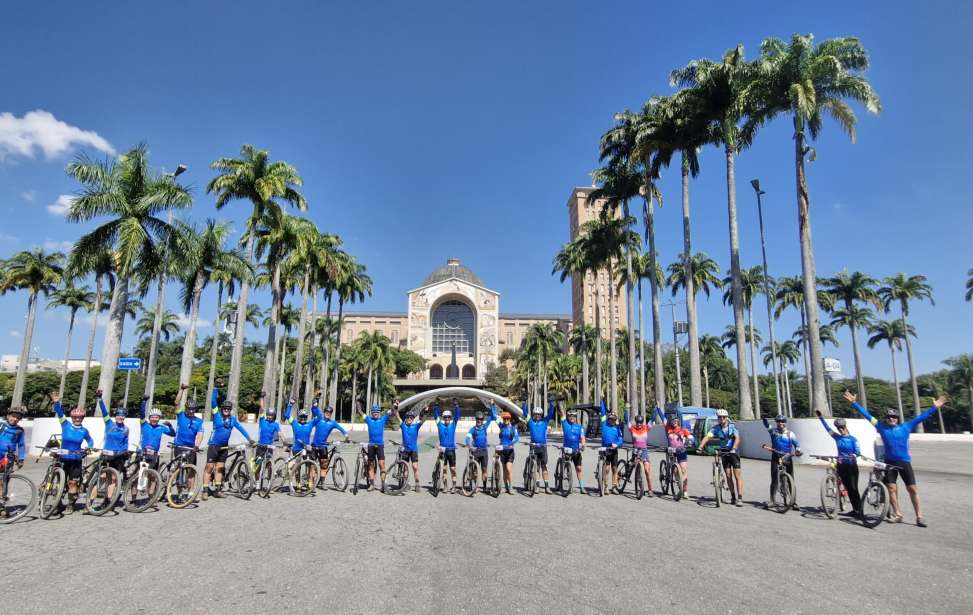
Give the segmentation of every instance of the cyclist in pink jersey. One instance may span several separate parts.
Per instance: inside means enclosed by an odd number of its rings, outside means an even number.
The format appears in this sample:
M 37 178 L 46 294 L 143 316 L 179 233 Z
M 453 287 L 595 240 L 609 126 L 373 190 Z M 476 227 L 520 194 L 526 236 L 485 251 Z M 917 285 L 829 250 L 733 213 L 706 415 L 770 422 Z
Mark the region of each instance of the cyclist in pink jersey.
M 648 434 L 651 429 L 650 425 L 646 423 L 644 415 L 640 414 L 635 416 L 634 421 L 630 421 L 628 426 L 632 439 L 632 445 L 638 458 L 642 461 L 647 479 L 647 495 L 653 498 L 652 474 L 648 446 Z
M 687 446 L 690 444 L 693 437 L 691 433 L 681 425 L 678 415 L 673 415 L 668 418 L 666 426 L 666 431 L 668 447 L 674 448 L 676 459 L 682 471 L 683 479 L 683 493 L 685 497 L 689 498 L 688 487 L 688 461 Z

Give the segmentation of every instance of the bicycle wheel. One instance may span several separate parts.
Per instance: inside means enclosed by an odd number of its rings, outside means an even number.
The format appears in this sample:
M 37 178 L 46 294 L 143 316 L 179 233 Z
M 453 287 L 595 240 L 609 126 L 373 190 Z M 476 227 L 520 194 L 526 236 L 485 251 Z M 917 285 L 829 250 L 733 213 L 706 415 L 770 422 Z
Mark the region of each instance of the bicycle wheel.
M 246 461 L 241 461 L 235 465 L 230 476 L 233 487 L 239 497 L 243 499 L 248 500 L 252 495 L 254 491 L 254 481 L 250 470 L 249 465 Z
M 95 516 L 102 516 L 113 508 L 121 495 L 122 487 L 121 474 L 112 467 L 104 466 L 99 471 L 97 476 L 93 477 L 86 489 L 86 497 L 85 508 L 88 513 Z
M 641 462 L 638 462 L 634 469 L 633 487 L 637 501 L 643 498 L 645 491 L 645 472 L 644 467 Z
M 880 482 L 870 482 L 862 495 L 861 508 L 862 506 L 861 518 L 864 525 L 869 528 L 877 527 L 886 517 L 890 505 L 889 498 L 889 494 L 887 486 Z
M 716 507 L 720 507 L 722 503 L 723 484 L 725 480 L 725 476 L 723 471 L 719 464 L 714 463 L 713 468 L 713 484 L 715 492 L 715 499 Z
M 363 459 L 361 455 L 359 455 L 356 462 L 356 467 L 355 471 L 354 480 L 352 484 L 352 493 L 357 494 L 362 476 L 364 473 L 364 463 Z
M 680 501 L 684 494 L 684 478 L 682 468 L 677 464 L 670 464 L 670 467 L 668 471 L 670 484 L 669 489 L 674 501 Z
M 464 495 L 471 497 L 476 493 L 478 479 L 477 464 L 475 460 L 468 463 L 464 471 L 462 483 L 462 490 Z
M 124 505 L 126 512 L 141 513 L 155 505 L 159 497 L 162 484 L 161 479 L 157 471 L 147 467 L 144 471 L 136 470 L 126 483 L 124 491 Z
M 387 494 L 392 495 L 397 495 L 403 492 L 408 486 L 410 481 L 408 465 L 402 460 L 398 460 L 390 469 L 386 476 L 385 489 Z
M 317 483 L 319 471 L 318 465 L 313 461 L 306 459 L 296 465 L 290 475 L 290 494 L 299 497 L 305 497 L 313 492 Z
M 271 490 L 280 490 L 289 482 L 287 467 L 287 462 L 281 458 L 276 458 L 272 464 L 272 481 Z
M 170 507 L 178 509 L 183 509 L 191 505 L 196 499 L 202 486 L 198 476 L 198 471 L 194 466 L 186 464 L 178 467 L 170 474 L 166 487 L 166 497 Z
M 834 473 L 829 472 L 821 483 L 820 493 L 822 509 L 827 518 L 832 519 L 836 518 L 839 507 L 840 491 L 838 484 L 837 478 Z
M 337 490 L 342 492 L 346 490 L 348 483 L 348 472 L 346 464 L 342 457 L 333 457 L 330 464 L 330 471 L 333 487 Z
M 38 499 L 37 488 L 28 477 L 17 474 L 12 474 L 7 477 L 5 493 L 1 503 L 3 514 L 0 518 L 0 524 L 10 524 L 22 518 L 30 512 L 36 504 Z
M 566 497 L 570 495 L 572 491 L 574 478 L 574 469 L 571 463 L 565 460 L 563 463 L 562 473 L 561 490 L 562 495 Z
M 602 458 L 600 459 L 596 467 L 596 476 L 597 492 L 600 497 L 604 497 L 607 493 L 607 482 L 605 479 L 607 465 Z
M 440 459 L 437 459 L 431 479 L 431 489 L 434 496 L 440 493 L 442 486 L 442 463 Z
M 536 477 L 534 467 L 533 457 L 529 455 L 525 465 L 524 482 L 524 490 L 529 497 L 533 497 L 536 492 Z
M 773 494 L 772 503 L 773 509 L 782 514 L 786 513 L 791 507 L 793 500 L 793 482 L 789 474 L 785 472 L 781 472 L 778 477 L 777 493 Z
M 499 497 L 501 490 L 501 470 L 499 460 L 496 460 L 493 465 L 491 475 L 491 484 L 492 494 L 494 498 Z
M 270 461 L 265 459 L 260 464 L 258 470 L 258 482 L 257 489 L 260 496 L 265 498 L 269 497 L 272 490 L 274 482 L 273 469 L 273 463 Z
M 65 474 L 62 468 L 49 469 L 42 484 L 40 492 L 40 515 L 42 519 L 48 520 L 60 511 L 63 496 L 66 486 L 66 479 Z
M 662 461 L 659 465 L 659 484 L 662 491 L 663 495 L 667 495 L 670 493 L 671 467 L 667 461 Z

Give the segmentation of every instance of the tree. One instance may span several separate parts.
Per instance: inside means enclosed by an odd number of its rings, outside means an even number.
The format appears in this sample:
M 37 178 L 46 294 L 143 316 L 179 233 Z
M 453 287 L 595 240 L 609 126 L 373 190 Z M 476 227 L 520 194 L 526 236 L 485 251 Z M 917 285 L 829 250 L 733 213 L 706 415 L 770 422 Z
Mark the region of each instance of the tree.
M 720 63 L 705 59 L 692 61 L 685 68 L 673 70 L 669 79 L 672 84 L 688 87 L 703 119 L 700 131 L 706 134 L 705 141 L 722 145 L 726 163 L 727 198 L 730 245 L 730 284 L 736 334 L 737 367 L 739 377 L 738 390 L 741 418 L 746 420 L 755 418 L 753 403 L 747 386 L 745 342 L 738 230 L 735 181 L 735 156 L 752 138 L 752 133 L 741 134 L 740 123 L 748 112 L 751 103 L 749 90 L 754 76 L 753 66 L 745 61 L 743 45 L 726 51 Z
M 706 407 L 712 407 L 710 404 L 710 378 L 709 369 L 711 364 L 717 360 L 725 360 L 726 358 L 720 339 L 716 336 L 710 335 L 703 335 L 699 341 L 700 345 L 701 361 L 706 394 L 705 401 Z
M 774 341 L 772 346 L 769 344 L 764 346 L 761 350 L 763 357 L 763 363 L 765 367 L 769 365 L 776 355 L 782 379 L 783 400 L 789 416 L 793 416 L 793 403 L 791 393 L 790 380 L 788 366 L 797 362 L 801 353 L 797 345 L 792 340 L 788 340 L 781 343 Z
M 111 251 L 117 282 L 113 290 L 102 356 L 102 362 L 98 388 L 103 391 L 106 403 L 110 403 L 122 340 L 125 314 L 129 299 L 129 284 L 139 271 L 155 271 L 161 258 L 160 247 L 168 243 L 174 228 L 158 216 L 168 211 L 192 206 L 190 190 L 176 182 L 174 174 L 161 174 L 150 171 L 147 145 L 141 144 L 113 160 L 95 161 L 83 155 L 76 158 L 67 168 L 68 174 L 81 183 L 82 189 L 69 208 L 67 219 L 72 222 L 85 222 L 104 216 L 112 218 L 81 237 L 72 249 L 71 260 L 82 264 L 98 257 L 105 251 Z
M 685 260 L 676 261 L 670 264 L 667 269 L 668 273 L 666 284 L 671 288 L 672 296 L 675 297 L 679 290 L 691 287 L 698 293 L 701 289 L 708 298 L 713 290 L 723 288 L 723 280 L 718 276 L 719 266 L 717 262 L 704 253 L 698 251 L 690 260 L 691 266 L 687 269 Z M 692 277 L 691 282 L 687 277 L 687 270 Z
M 297 189 L 304 184 L 296 168 L 283 161 L 271 161 L 268 150 L 260 150 L 249 144 L 241 146 L 239 158 L 219 158 L 209 166 L 219 174 L 207 184 L 207 193 L 216 194 L 216 208 L 221 209 L 234 200 L 249 201 L 252 207 L 244 235 L 245 245 L 245 257 L 249 263 L 253 263 L 258 227 L 269 217 L 279 217 L 282 209 L 281 202 L 294 206 L 301 211 L 306 211 L 307 205 L 305 198 Z M 234 338 L 227 394 L 227 399 L 236 405 L 238 400 L 245 330 L 244 324 L 248 309 L 250 282 L 244 279 L 240 285 L 237 319 L 239 330 Z
M 145 308 L 142 313 L 142 317 L 137 322 L 134 332 L 137 337 L 145 337 L 151 335 L 155 326 L 156 312 L 155 308 Z M 159 331 L 160 335 L 165 341 L 169 341 L 170 337 L 179 332 L 178 316 L 167 308 L 162 314 L 161 325 Z
M 581 323 L 583 324 L 577 324 L 568 332 L 568 344 L 576 355 L 580 358 L 581 380 L 581 385 L 579 388 L 580 399 L 579 403 L 590 403 L 589 374 L 588 366 L 593 354 L 595 337 L 597 333 L 594 327 Z
M 351 256 L 347 254 L 336 284 L 336 289 L 339 299 L 339 312 L 335 334 L 336 338 L 335 345 L 336 349 L 334 367 L 329 398 L 336 403 L 338 386 L 338 366 L 340 365 L 342 348 L 340 341 L 341 332 L 343 328 L 343 308 L 346 303 L 357 303 L 363 301 L 366 295 L 371 296 L 372 292 L 372 279 L 367 275 L 365 266 L 359 263 Z
M 973 354 L 963 354 L 948 359 L 943 362 L 950 367 L 949 374 L 950 381 L 954 386 L 965 388 L 968 394 L 969 408 L 969 416 L 971 428 L 973 430 Z
M 867 342 L 868 348 L 873 348 L 878 344 L 885 341 L 888 345 L 890 354 L 893 378 L 900 421 L 904 421 L 903 406 L 895 359 L 895 352 L 902 350 L 903 341 L 910 335 L 915 337 L 915 333 L 910 325 L 905 324 L 900 320 L 879 320 L 871 325 L 868 330 L 872 334 Z
M 107 285 L 109 292 L 113 294 L 115 279 L 113 272 L 114 264 L 112 253 L 108 250 L 103 250 L 84 255 L 81 261 L 74 255 L 70 258 L 66 270 L 67 275 L 75 277 L 94 276 L 95 284 L 95 291 L 93 305 L 92 323 L 89 332 L 85 361 L 79 393 L 78 406 L 85 407 L 86 398 L 98 324 L 100 313 L 109 309 L 110 305 L 104 301 L 104 291 Z
M 973 298 L 973 268 L 970 268 L 967 273 L 968 277 L 966 284 L 966 288 L 965 301 L 970 302 Z
M 561 284 L 569 277 L 581 276 L 583 286 L 589 273 L 593 269 L 581 242 L 576 240 L 565 244 L 554 257 L 552 275 L 559 272 Z M 583 403 L 591 403 L 589 384 L 589 350 L 591 346 L 588 340 L 593 340 L 597 332 L 598 321 L 595 317 L 596 327 L 591 327 L 585 324 L 586 311 L 582 307 L 582 314 L 580 320 L 571 331 L 571 344 L 577 354 L 581 354 L 582 364 L 582 395 Z M 596 283 L 595 288 L 597 293 L 600 286 Z
M 904 272 L 885 278 L 883 287 L 878 289 L 878 294 L 882 301 L 885 312 L 889 312 L 893 303 L 898 303 L 900 308 L 900 320 L 904 331 L 913 330 L 907 321 L 910 300 L 920 301 L 928 299 L 931 304 L 935 304 L 932 295 L 932 287 L 926 282 L 927 278 L 922 275 L 905 276 Z M 910 336 L 905 334 L 904 339 L 907 357 L 914 408 L 914 417 L 921 413 L 917 380 L 914 366 Z M 941 422 L 941 431 L 945 433 L 945 427 Z M 914 330 L 910 335 L 915 336 Z
M 756 350 L 755 345 L 760 343 L 759 337 L 754 334 L 753 317 L 753 299 L 764 290 L 765 286 L 763 270 L 762 266 L 753 266 L 740 272 L 739 278 L 740 288 L 740 298 L 746 313 L 750 355 L 751 377 L 754 395 L 753 399 L 757 418 L 761 417 L 760 406 L 759 384 L 756 373 Z M 723 294 L 723 303 L 732 305 L 734 294 L 732 290 L 732 271 L 723 279 L 724 296 Z M 773 286 L 773 280 L 769 283 Z
M 530 326 L 525 334 L 521 348 L 521 357 L 529 357 L 535 360 L 537 368 L 536 377 L 537 384 L 534 402 L 534 407 L 548 408 L 547 371 L 547 362 L 558 353 L 564 344 L 564 334 L 552 323 L 539 323 Z
M 794 34 L 789 45 L 776 38 L 768 38 L 762 44 L 755 79 L 751 85 L 750 118 L 743 131 L 750 136 L 758 126 L 781 114 L 792 117 L 800 248 L 811 363 L 810 409 L 824 412 L 828 406 L 821 344 L 819 339 L 820 319 L 818 314 L 817 281 L 811 230 L 810 201 L 805 170 L 805 159 L 810 153 L 813 159 L 817 152 L 807 145 L 808 133 L 812 140 L 817 138 L 823 126 L 823 115 L 830 115 L 847 133 L 854 144 L 857 118 L 846 100 L 858 101 L 869 112 L 878 114 L 880 107 L 879 97 L 862 74 L 869 66 L 868 54 L 857 38 L 851 37 L 829 39 L 817 45 L 813 45 L 813 36 Z
M 827 280 L 828 290 L 844 308 L 834 312 L 832 323 L 849 327 L 851 335 L 855 367 L 855 373 L 859 397 L 863 406 L 867 407 L 867 391 L 865 390 L 858 346 L 857 328 L 868 328 L 871 324 L 871 310 L 858 310 L 855 306 L 855 302 L 865 302 L 877 308 L 883 307 L 876 289 L 877 280 L 863 273 L 842 271 Z M 814 332 L 811 326 L 810 331 L 812 346 L 814 339 Z
M 71 349 L 72 336 L 78 310 L 89 312 L 95 310 L 95 297 L 86 286 L 78 287 L 68 283 L 52 293 L 46 309 L 52 309 L 65 306 L 69 311 L 69 325 L 66 339 L 65 352 L 59 388 L 59 397 L 63 397 Z
M 2 263 L 0 270 L 0 296 L 10 291 L 23 290 L 28 291 L 26 324 L 22 336 L 22 344 L 11 402 L 11 407 L 21 407 L 30 351 L 37 310 L 37 302 L 41 294 L 48 296 L 63 279 L 64 271 L 63 265 L 65 258 L 63 254 L 58 252 L 48 254 L 39 248 L 29 251 L 22 251 Z

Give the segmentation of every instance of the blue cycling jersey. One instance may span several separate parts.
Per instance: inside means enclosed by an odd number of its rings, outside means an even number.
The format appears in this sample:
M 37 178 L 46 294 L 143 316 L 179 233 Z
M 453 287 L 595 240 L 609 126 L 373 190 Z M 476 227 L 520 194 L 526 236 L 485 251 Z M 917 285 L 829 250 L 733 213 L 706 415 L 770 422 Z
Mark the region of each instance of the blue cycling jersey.
M 485 420 L 483 424 L 478 426 L 474 424 L 471 428 L 465 440 L 467 444 L 471 443 L 474 448 L 486 448 L 488 444 L 487 432 L 488 428 L 496 419 L 495 408 L 491 406 L 491 412 L 489 417 Z
M 177 423 L 176 434 L 173 445 L 182 447 L 191 448 L 196 447 L 196 438 L 203 428 L 203 419 L 198 416 L 189 417 L 184 410 L 177 411 Z
M 322 447 L 326 446 L 329 438 L 332 431 L 337 430 L 342 434 L 347 436 L 347 431 L 336 421 L 332 419 L 325 419 L 322 417 L 315 428 L 312 442 L 312 446 L 318 447 Z
M 549 421 L 554 418 L 554 408 L 552 404 L 545 418 L 539 420 L 531 418 L 526 422 L 532 443 L 539 444 L 547 444 L 547 434 L 549 426 Z
M 105 435 L 103 449 L 107 451 L 116 452 L 127 451 L 129 446 L 129 428 L 123 423 L 119 423 L 112 421 L 107 407 L 103 399 L 99 399 L 98 403 L 105 425 Z
M 15 452 L 19 460 L 23 461 L 25 457 L 25 433 L 23 427 L 11 425 L 4 420 L 0 419 L 0 458 L 10 452 Z
M 721 425 L 717 424 L 709 431 L 709 436 L 719 440 L 719 448 L 727 452 L 735 447 L 739 436 L 737 429 L 733 423 L 729 423 L 725 429 Z
M 568 420 L 563 420 L 562 424 L 564 447 L 576 450 L 580 448 L 581 444 L 581 440 L 584 430 L 579 422 L 570 423 Z
M 83 426 L 75 427 L 71 421 L 65 417 L 62 407 L 59 401 L 54 403 L 54 409 L 62 428 L 62 438 L 61 447 L 70 452 L 62 457 L 67 460 L 79 460 L 83 458 L 80 452 L 82 446 L 82 442 L 86 442 L 90 448 L 94 448 L 93 440 L 87 429 Z
M 312 442 L 311 432 L 317 427 L 321 420 L 319 413 L 315 412 L 311 420 L 303 422 L 291 419 L 292 407 L 289 403 L 283 416 L 284 422 L 291 424 L 293 436 L 293 441 L 291 449 L 293 453 L 297 453 L 301 451 Z M 318 409 L 316 405 L 312 407 L 312 412 Z
M 384 429 L 391 415 L 387 413 L 382 415 L 378 419 L 373 418 L 369 415 L 364 417 L 368 432 L 368 443 L 372 445 L 384 446 Z
M 860 456 L 860 447 L 857 438 L 849 433 L 847 436 L 834 431 L 823 417 L 819 417 L 822 424 L 829 434 L 835 441 L 837 448 L 839 463 L 856 463 L 858 454 Z
M 851 405 L 864 417 L 869 420 L 878 432 L 883 442 L 885 461 L 911 462 L 911 456 L 909 450 L 909 438 L 913 430 L 937 411 L 935 406 L 928 409 L 918 416 L 900 425 L 893 427 L 889 426 L 884 422 L 875 418 L 863 407 L 856 402 Z
M 448 449 L 455 449 L 456 445 L 455 438 L 456 428 L 460 415 L 460 411 L 458 407 L 454 409 L 452 419 L 448 424 L 441 419 L 439 406 L 435 405 L 434 411 L 439 439 L 439 446 Z
M 214 446 L 223 447 L 228 445 L 233 430 L 235 429 L 248 441 L 251 439 L 249 434 L 238 420 L 236 416 L 224 416 L 220 411 L 213 416 L 213 429 L 208 444 L 210 446 Z
M 782 432 L 775 427 L 771 427 L 767 418 L 763 418 L 762 421 L 770 436 L 772 448 L 783 453 L 791 453 L 800 447 L 795 435 L 791 431 L 786 429 Z
M 402 437 L 403 450 L 409 452 L 418 452 L 418 435 L 423 422 L 421 418 L 413 421 L 411 425 L 403 421 L 400 426 Z
M 503 424 L 501 423 L 499 427 L 499 442 L 502 447 L 507 448 L 519 442 L 520 438 L 518 429 L 512 424 Z
M 277 420 L 271 421 L 262 415 L 258 422 L 258 444 L 265 446 L 269 446 L 273 444 L 280 431 L 280 424 Z

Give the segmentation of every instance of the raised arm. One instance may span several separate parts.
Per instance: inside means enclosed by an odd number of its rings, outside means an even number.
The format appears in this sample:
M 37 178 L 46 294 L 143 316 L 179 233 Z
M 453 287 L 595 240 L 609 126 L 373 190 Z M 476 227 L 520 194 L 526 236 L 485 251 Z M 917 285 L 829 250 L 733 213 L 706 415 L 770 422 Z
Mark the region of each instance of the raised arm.
M 104 422 L 106 423 L 110 422 L 110 416 L 109 411 L 103 399 L 99 394 L 98 399 L 98 406 L 102 416 Z
M 911 432 L 920 424 L 929 418 L 940 408 L 945 404 L 945 397 L 939 397 L 934 401 L 932 406 L 919 415 L 910 420 L 905 423 Z
M 764 426 L 767 431 L 772 433 L 772 429 L 770 425 L 769 420 L 765 417 L 761 419 Z
M 232 416 L 232 427 L 238 431 L 247 441 L 252 443 L 253 439 L 240 422 L 236 416 Z
M 556 411 L 555 405 L 552 401 L 549 405 L 548 412 L 544 422 L 549 422 L 554 419 Z M 525 417 L 525 419 L 527 418 L 529 417 Z
M 182 415 L 184 412 L 184 407 L 182 403 L 181 403 L 188 385 L 186 384 L 181 384 L 175 398 L 175 403 L 177 415 Z
M 293 407 L 293 403 L 288 403 L 288 404 L 282 416 L 282 422 L 287 423 L 291 423 L 291 415 Z
M 825 429 L 832 438 L 837 438 L 838 434 L 834 431 L 825 419 L 819 414 L 819 419 L 821 423 Z
M 66 419 L 64 413 L 62 406 L 60 402 L 60 397 L 57 393 L 52 393 L 51 398 L 53 402 L 53 408 L 56 415 L 60 423 L 64 423 Z
M 139 407 L 139 412 L 140 424 L 144 424 L 147 420 L 146 413 L 146 403 L 148 399 L 148 396 L 144 396 L 140 402 Z
M 438 403 L 436 403 L 433 407 L 433 413 L 435 420 L 437 424 L 441 422 L 441 411 L 440 407 Z

